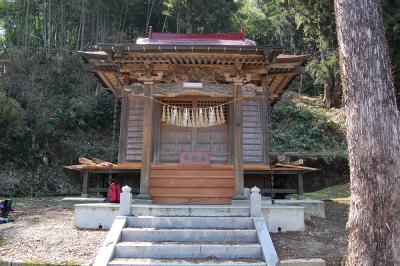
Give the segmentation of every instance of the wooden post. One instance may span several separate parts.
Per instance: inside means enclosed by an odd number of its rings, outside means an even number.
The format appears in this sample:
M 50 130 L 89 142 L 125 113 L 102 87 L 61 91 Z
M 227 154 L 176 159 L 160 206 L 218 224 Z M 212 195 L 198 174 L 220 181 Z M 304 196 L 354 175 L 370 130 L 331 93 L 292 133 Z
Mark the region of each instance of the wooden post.
M 142 163 L 140 183 L 140 193 L 137 197 L 144 198 L 150 198 L 149 191 L 149 185 L 151 172 L 152 152 L 152 138 L 153 114 L 153 102 L 151 98 L 153 93 L 153 81 L 144 81 L 144 97 L 145 95 L 144 104 L 143 127 L 142 152 Z
M 127 117 L 129 113 L 129 102 L 128 93 L 124 91 L 122 98 L 122 102 L 120 120 L 120 128 L 119 147 L 118 162 L 121 163 L 126 161 L 126 155 L 127 141 L 126 143 L 127 137 L 127 121 L 128 121 Z
M 234 126 L 234 158 L 235 182 L 236 188 L 235 195 L 234 199 L 244 199 L 244 179 L 243 166 L 242 161 L 243 163 L 242 130 L 242 109 L 243 87 L 243 82 L 235 82 L 234 85 L 234 122 L 233 120 Z
M 84 198 L 88 197 L 88 189 L 89 175 L 88 170 L 83 170 L 83 177 L 82 192 L 81 197 L 86 197 Z
M 159 153 L 160 147 L 160 136 L 161 116 L 161 106 L 159 103 L 155 103 L 157 104 L 154 104 L 153 125 L 153 160 L 155 163 L 159 163 L 160 159 L 160 151 Z
M 270 153 L 269 155 L 270 147 L 270 141 L 269 120 L 269 107 L 268 94 L 268 90 L 267 77 L 265 77 L 265 80 L 263 86 L 262 107 L 262 115 L 264 123 L 263 125 L 263 129 L 264 157 L 264 162 L 266 165 L 270 165 Z
M 303 173 L 302 171 L 298 171 L 298 199 L 302 199 L 304 198 L 304 194 L 303 179 Z
M 228 122 L 229 120 L 228 128 L 229 136 L 228 134 L 229 142 L 229 151 L 228 162 L 229 164 L 233 164 L 234 162 L 234 155 L 235 151 L 234 146 L 234 108 L 234 103 L 230 103 L 228 109 Z

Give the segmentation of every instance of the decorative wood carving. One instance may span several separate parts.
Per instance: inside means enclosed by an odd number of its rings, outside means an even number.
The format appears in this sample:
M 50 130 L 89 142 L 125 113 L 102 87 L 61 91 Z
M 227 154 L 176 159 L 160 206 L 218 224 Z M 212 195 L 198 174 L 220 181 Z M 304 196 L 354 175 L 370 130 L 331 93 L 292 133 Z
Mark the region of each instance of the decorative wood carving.
M 211 84 L 216 84 L 225 82 L 224 74 L 211 67 L 175 67 L 173 71 L 164 74 L 163 81 L 166 83 L 194 82 L 199 82 Z
M 249 98 L 257 96 L 262 95 L 263 91 L 263 87 L 261 86 L 259 87 L 253 84 L 249 83 L 243 86 L 243 97 Z
M 185 88 L 178 84 L 174 83 L 159 83 L 154 85 L 153 96 L 158 97 L 173 97 L 189 95 L 194 96 L 199 96 L 222 97 L 232 97 L 233 93 L 233 85 L 229 84 L 203 84 L 203 87 L 198 89 L 190 88 Z M 134 96 L 143 96 L 143 85 L 139 83 L 133 83 L 125 88 L 126 91 L 130 91 Z
M 160 83 L 155 86 L 154 94 L 160 96 L 169 97 L 173 97 L 187 95 L 212 96 L 210 97 L 232 97 L 233 93 L 233 86 L 230 84 L 203 84 L 203 88 L 185 88 L 177 84 Z
M 199 96 L 222 97 L 233 97 L 233 84 L 203 84 L 203 87 L 198 89 L 190 88 L 185 88 L 178 84 L 174 83 L 159 83 L 154 85 L 153 96 L 158 97 L 166 97 L 191 96 Z M 243 86 L 243 97 L 248 98 L 254 97 L 262 95 L 263 90 L 262 86 L 259 87 L 253 84 L 249 83 Z M 140 83 L 134 83 L 130 85 L 125 87 L 125 91 L 131 92 L 132 95 L 137 96 L 143 96 L 144 86 Z

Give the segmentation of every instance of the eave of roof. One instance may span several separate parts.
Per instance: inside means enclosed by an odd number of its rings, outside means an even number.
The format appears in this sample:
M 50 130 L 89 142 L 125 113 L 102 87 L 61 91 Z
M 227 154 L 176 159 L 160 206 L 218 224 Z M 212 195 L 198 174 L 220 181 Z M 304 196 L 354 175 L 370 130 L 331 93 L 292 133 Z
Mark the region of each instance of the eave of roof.
M 239 53 L 246 53 L 261 54 L 268 50 L 277 54 L 281 54 L 285 49 L 284 47 L 280 46 L 254 45 L 255 46 L 232 45 L 180 45 L 148 44 L 137 44 L 127 43 L 123 44 L 107 43 L 101 43 L 94 47 L 95 52 L 96 51 L 117 52 L 115 51 L 124 52 L 172 52 L 170 51 L 179 52 L 206 52 Z

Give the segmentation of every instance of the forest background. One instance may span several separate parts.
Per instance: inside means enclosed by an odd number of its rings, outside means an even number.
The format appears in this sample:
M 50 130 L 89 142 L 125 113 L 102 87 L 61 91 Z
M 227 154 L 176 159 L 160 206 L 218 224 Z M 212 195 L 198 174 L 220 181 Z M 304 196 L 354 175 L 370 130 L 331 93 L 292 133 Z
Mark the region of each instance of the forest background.
M 306 181 L 306 189 L 310 190 L 325 186 L 348 181 L 348 171 L 346 155 L 345 120 L 341 97 L 342 93 L 338 61 L 337 40 L 333 0 L 91 0 L 0 0 L 0 66 L 5 66 L 6 72 L 0 71 L 0 195 L 30 195 L 36 192 L 64 192 L 79 191 L 80 177 L 63 169 L 63 165 L 76 164 L 80 156 L 100 158 L 107 161 L 116 161 L 117 153 L 119 114 L 119 103 L 86 68 L 77 51 L 89 50 L 98 43 L 109 42 L 134 42 L 137 38 L 147 35 L 148 26 L 153 26 L 153 31 L 180 33 L 191 32 L 196 33 L 237 32 L 243 25 L 246 37 L 264 45 L 281 45 L 286 47 L 285 53 L 310 54 L 305 73 L 297 78 L 290 87 L 271 108 L 271 151 L 274 156 L 282 154 L 305 154 L 309 164 L 324 169 Z M 383 0 L 387 39 L 391 55 L 398 103 L 400 98 L 400 0 Z

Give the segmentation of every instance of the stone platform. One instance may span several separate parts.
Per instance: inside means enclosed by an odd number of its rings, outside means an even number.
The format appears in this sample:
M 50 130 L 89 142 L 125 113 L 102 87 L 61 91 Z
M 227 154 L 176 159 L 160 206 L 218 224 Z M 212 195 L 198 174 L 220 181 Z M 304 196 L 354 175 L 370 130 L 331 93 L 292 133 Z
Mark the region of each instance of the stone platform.
M 62 208 L 67 209 L 74 209 L 74 205 L 76 204 L 95 203 L 104 203 L 106 200 L 106 198 L 100 198 L 82 197 L 67 197 L 62 200 Z
M 167 205 L 145 204 L 131 204 L 131 211 L 132 215 L 138 217 L 146 216 L 169 217 L 196 217 L 200 216 L 211 217 L 250 217 L 250 207 L 245 205 Z M 263 216 L 270 232 L 300 231 L 304 231 L 304 207 L 296 206 L 287 206 L 272 204 L 262 204 L 261 208 Z M 75 226 L 79 228 L 95 229 L 96 228 L 110 228 L 115 217 L 118 216 L 119 208 L 119 204 L 111 203 L 98 203 L 94 204 L 75 204 Z

